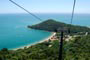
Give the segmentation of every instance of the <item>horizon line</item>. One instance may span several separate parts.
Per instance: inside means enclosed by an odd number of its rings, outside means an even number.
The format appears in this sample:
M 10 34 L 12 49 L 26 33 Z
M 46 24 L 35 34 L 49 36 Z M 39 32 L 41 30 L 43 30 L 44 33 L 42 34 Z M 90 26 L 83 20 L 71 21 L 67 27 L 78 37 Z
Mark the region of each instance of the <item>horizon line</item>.
M 49 14 L 49 13 L 52 14 L 70 14 L 72 13 L 62 12 L 57 13 L 53 12 L 47 12 L 47 13 L 45 12 L 40 13 L 36 12 L 32 12 L 32 13 L 37 14 Z M 27 13 L 0 13 L 1 14 L 29 14 Z M 90 14 L 90 13 L 74 13 L 77 14 Z

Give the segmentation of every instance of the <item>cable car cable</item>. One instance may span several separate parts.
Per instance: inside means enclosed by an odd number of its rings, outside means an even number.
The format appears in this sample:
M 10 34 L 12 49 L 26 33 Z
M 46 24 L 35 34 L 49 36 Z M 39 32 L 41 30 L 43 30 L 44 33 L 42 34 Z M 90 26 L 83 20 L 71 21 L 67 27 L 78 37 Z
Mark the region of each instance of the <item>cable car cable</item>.
M 21 6 L 15 2 L 11 0 L 8 0 L 11 2 L 25 11 L 34 17 L 40 21 L 42 21 L 42 19 L 38 17 L 34 14 L 30 12 L 26 9 Z
M 72 12 L 71 21 L 71 25 L 72 25 L 74 14 L 76 2 L 76 0 L 74 0 L 73 8 Z

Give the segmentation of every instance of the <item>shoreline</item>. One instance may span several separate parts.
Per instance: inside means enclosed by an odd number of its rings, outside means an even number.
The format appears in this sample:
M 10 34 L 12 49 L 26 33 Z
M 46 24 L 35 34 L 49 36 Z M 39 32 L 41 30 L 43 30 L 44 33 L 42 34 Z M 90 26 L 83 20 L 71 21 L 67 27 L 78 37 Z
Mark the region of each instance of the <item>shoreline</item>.
M 25 47 L 28 48 L 39 43 L 46 42 L 44 41 L 49 41 L 50 38 L 56 35 L 55 31 L 54 33 L 53 31 L 52 34 L 46 38 L 43 39 L 34 43 L 22 46 L 17 48 L 12 48 L 8 50 L 13 50 L 24 49 Z

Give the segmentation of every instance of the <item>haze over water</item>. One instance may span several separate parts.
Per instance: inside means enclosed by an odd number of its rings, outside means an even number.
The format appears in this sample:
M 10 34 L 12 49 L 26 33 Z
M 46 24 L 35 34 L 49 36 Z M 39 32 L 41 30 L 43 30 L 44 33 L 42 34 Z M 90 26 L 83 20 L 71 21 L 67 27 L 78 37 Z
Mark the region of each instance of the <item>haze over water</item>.
M 17 48 L 22 46 L 26 46 L 26 45 L 35 43 L 40 41 L 46 38 L 52 34 L 52 33 L 44 31 L 39 30 L 35 30 L 27 28 L 28 25 L 36 24 L 40 22 L 40 21 L 28 14 L 0 14 L 0 49 L 5 48 L 11 49 L 13 48 Z M 55 19 L 55 20 L 67 23 L 70 23 L 71 15 L 72 14 L 35 14 L 43 20 L 43 21 L 49 19 Z M 74 17 L 73 24 L 77 25 L 86 26 L 90 27 L 90 14 L 75 14 Z

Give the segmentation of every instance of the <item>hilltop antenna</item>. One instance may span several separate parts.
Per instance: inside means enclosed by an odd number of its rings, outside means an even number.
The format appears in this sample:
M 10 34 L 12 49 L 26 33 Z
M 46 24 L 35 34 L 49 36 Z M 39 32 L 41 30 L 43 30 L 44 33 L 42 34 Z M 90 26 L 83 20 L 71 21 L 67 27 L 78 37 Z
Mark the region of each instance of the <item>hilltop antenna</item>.
M 40 21 L 42 21 L 42 19 L 38 17 L 34 14 L 30 12 L 26 9 L 21 6 L 15 2 L 11 0 L 8 0 L 20 8 L 28 13 Z

